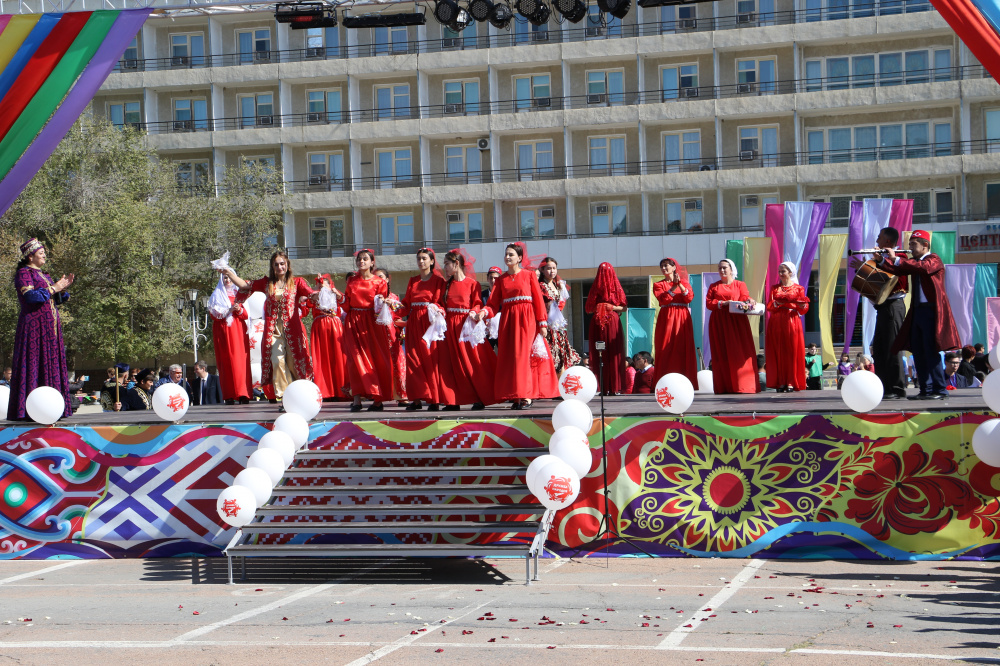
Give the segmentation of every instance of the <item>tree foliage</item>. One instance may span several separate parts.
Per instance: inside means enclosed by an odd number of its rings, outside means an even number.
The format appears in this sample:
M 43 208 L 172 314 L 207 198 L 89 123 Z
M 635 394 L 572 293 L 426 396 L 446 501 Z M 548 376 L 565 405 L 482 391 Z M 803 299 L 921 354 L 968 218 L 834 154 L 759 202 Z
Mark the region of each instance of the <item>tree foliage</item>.
M 115 359 L 133 362 L 171 356 L 187 348 L 174 300 L 181 291 L 193 287 L 208 296 L 218 279 L 208 263 L 229 250 L 231 265 L 243 275 L 262 272 L 282 225 L 284 206 L 280 173 L 251 162 L 228 167 L 219 179 L 193 185 L 180 180 L 172 162 L 158 158 L 140 133 L 89 120 L 85 127 L 78 122 L 0 222 L 0 272 L 12 276 L 20 241 L 37 235 L 49 248 L 47 270 L 56 278 L 65 273 L 76 274 L 69 303 L 62 307 L 64 335 L 69 358 L 84 357 L 103 364 Z M 0 356 L 9 359 L 18 305 L 9 277 L 0 288 Z

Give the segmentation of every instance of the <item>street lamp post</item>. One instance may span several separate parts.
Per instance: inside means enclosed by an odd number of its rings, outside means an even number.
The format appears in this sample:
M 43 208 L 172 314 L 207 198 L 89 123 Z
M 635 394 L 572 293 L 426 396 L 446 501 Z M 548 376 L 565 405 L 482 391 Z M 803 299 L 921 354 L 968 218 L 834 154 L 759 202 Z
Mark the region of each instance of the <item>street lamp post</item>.
M 204 297 L 202 305 L 204 312 L 203 317 L 199 320 L 198 305 L 198 290 L 193 288 L 186 290 L 183 294 L 176 297 L 175 304 L 178 312 L 182 317 L 182 329 L 186 334 L 184 340 L 191 339 L 193 347 L 194 363 L 198 363 L 198 343 L 200 339 L 207 341 L 207 337 L 202 332 L 208 328 L 208 318 L 207 309 L 208 297 Z M 187 323 L 183 322 L 184 318 L 189 319 Z M 187 309 L 187 315 L 184 314 Z

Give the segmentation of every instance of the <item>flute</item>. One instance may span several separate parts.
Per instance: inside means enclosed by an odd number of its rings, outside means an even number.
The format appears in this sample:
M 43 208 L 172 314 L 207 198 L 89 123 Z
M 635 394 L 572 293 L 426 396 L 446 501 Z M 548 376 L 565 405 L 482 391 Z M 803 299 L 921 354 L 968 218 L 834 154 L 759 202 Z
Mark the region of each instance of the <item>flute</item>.
M 865 248 L 867 249 L 851 250 L 849 248 L 847 252 L 848 256 L 864 254 L 886 254 L 888 249 L 882 248 Z M 895 254 L 909 254 L 909 250 L 899 249 L 894 249 Z

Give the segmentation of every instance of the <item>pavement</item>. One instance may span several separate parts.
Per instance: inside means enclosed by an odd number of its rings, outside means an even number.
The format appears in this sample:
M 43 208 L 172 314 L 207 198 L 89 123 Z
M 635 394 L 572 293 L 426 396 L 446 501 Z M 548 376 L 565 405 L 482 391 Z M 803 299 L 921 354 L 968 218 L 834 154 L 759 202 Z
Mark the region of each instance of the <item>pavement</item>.
M 248 559 L 248 579 L 227 585 L 226 559 L 0 561 L 0 664 L 301 664 L 527 664 L 905 664 L 960 662 L 1000 665 L 1000 567 L 997 562 L 930 562 L 605 558 L 547 559 L 540 562 L 540 580 L 525 586 L 523 560 Z

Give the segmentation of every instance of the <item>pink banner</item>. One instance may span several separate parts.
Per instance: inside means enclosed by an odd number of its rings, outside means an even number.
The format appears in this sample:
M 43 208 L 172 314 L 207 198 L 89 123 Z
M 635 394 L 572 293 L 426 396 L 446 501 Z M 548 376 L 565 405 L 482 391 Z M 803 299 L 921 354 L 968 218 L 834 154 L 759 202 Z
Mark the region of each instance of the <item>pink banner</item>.
M 1000 341 L 1000 297 L 986 297 L 986 326 L 987 348 L 991 351 Z

